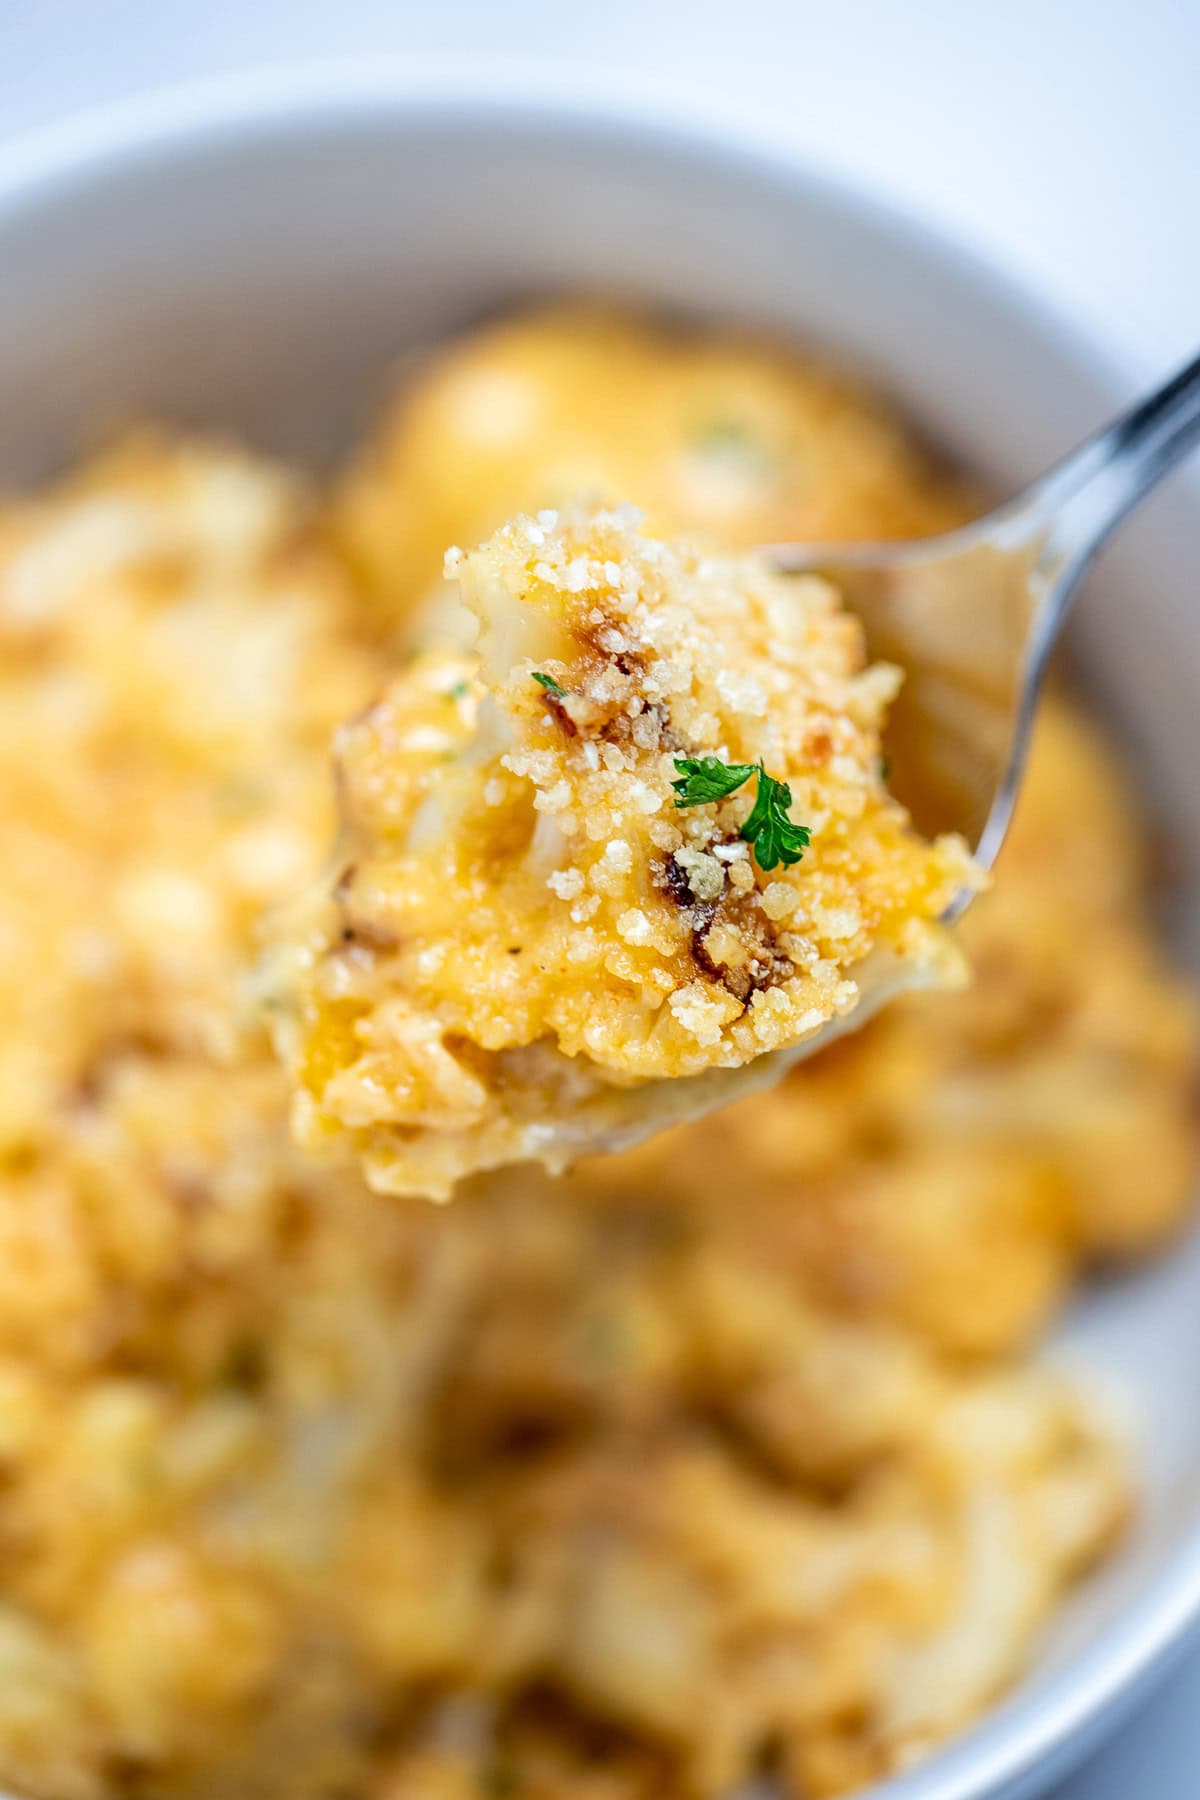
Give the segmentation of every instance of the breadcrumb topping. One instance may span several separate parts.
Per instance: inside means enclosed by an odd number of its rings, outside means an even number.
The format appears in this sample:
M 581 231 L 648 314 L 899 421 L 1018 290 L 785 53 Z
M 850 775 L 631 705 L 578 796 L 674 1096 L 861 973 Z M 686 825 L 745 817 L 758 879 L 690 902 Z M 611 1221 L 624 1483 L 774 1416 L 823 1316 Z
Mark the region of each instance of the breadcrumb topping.
M 887 991 L 954 980 L 958 962 L 937 919 L 973 869 L 960 842 L 923 843 L 880 779 L 880 735 L 897 672 L 865 666 L 860 627 L 824 581 L 781 578 L 759 559 L 706 556 L 641 535 L 636 510 L 626 506 L 517 517 L 480 549 L 446 558 L 479 627 L 474 656 L 418 655 L 367 714 L 341 732 L 336 752 L 350 868 L 303 922 L 289 953 L 295 1002 L 279 1033 L 297 1082 L 296 1124 L 305 1143 L 350 1134 L 375 1186 L 442 1197 L 463 1174 L 534 1155 L 559 1166 L 580 1149 L 633 1138 L 723 1098 L 722 1082 L 799 1048 Z M 743 841 L 756 800 L 753 781 L 704 805 L 681 802 L 678 769 L 695 758 L 756 768 L 810 839 L 797 860 L 763 868 L 764 848 Z M 450 708 L 443 697 L 457 683 L 470 698 Z

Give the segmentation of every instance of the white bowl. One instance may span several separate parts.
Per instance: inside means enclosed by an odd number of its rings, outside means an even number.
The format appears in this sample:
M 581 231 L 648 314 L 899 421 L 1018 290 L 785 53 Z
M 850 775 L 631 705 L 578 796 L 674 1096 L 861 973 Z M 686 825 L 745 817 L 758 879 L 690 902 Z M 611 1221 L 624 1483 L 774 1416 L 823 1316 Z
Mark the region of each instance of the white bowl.
M 121 419 L 151 417 L 237 430 L 263 445 L 320 459 L 336 455 L 362 421 L 395 354 L 521 292 L 564 286 L 600 287 L 803 332 L 874 369 L 943 442 L 1005 486 L 1028 478 L 1129 396 L 1099 355 L 1035 299 L 920 224 L 802 168 L 780 147 L 671 110 L 483 71 L 438 78 L 388 68 L 309 71 L 194 89 L 90 118 L 0 160 L 0 484 L 37 478 Z M 1087 1297 L 1051 1352 L 1085 1361 L 1134 1393 L 1144 1420 L 1145 1508 L 1131 1548 L 1068 1606 L 1030 1677 L 979 1726 L 886 1791 L 890 1800 L 1013 1800 L 1040 1790 L 1099 1739 L 1200 1614 L 1200 1409 L 1193 1398 L 1200 1359 L 1200 1244 Z M 1200 532 L 1196 494 L 1177 482 L 1127 531 L 1091 582 L 1081 607 L 1076 652 L 1094 695 L 1141 760 L 1147 791 L 1175 839 L 1189 925 L 1200 917 L 1200 786 L 1193 777 L 1200 624 L 1195 598 Z

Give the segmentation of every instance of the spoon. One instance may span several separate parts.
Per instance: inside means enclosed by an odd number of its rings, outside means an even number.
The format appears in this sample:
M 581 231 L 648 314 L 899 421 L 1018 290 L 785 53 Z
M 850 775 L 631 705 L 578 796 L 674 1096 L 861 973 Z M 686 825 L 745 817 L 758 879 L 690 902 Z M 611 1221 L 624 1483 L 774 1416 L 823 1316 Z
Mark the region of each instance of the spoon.
M 818 572 L 833 581 L 863 623 L 869 655 L 899 665 L 906 675 L 888 732 L 889 785 L 925 835 L 956 831 L 966 839 L 983 868 L 991 867 L 1006 834 L 1026 762 L 1035 712 L 1049 660 L 1084 572 L 1110 533 L 1200 439 L 1200 362 L 1199 356 L 1171 380 L 1083 444 L 1028 489 L 978 521 L 935 537 L 903 543 L 768 546 L 765 553 L 784 573 Z M 973 895 L 963 890 L 946 911 L 948 922 L 960 916 Z

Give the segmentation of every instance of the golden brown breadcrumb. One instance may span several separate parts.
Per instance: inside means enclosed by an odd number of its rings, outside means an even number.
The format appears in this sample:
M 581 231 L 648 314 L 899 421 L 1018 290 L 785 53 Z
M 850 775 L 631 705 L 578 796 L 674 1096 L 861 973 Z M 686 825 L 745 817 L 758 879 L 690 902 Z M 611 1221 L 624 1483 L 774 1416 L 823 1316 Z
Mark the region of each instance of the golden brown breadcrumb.
M 860 629 L 825 582 L 782 578 L 758 560 L 706 557 L 641 535 L 632 512 L 582 511 L 517 518 L 477 551 L 449 557 L 481 633 L 478 661 L 421 655 L 339 740 L 338 774 L 345 829 L 332 891 L 283 943 L 291 991 L 279 1035 L 297 1082 L 296 1125 L 309 1146 L 343 1134 L 357 1149 L 373 1186 L 442 1198 L 459 1177 L 531 1157 L 557 1168 L 581 1150 L 626 1142 L 705 1109 L 774 1071 L 820 1033 L 904 987 L 953 981 L 959 968 L 938 917 L 974 872 L 960 841 L 922 842 L 881 780 L 881 728 L 898 672 L 865 662 Z M 746 839 L 769 777 L 810 842 L 789 854 Z M 680 770 L 705 761 L 746 771 L 738 791 L 680 809 Z

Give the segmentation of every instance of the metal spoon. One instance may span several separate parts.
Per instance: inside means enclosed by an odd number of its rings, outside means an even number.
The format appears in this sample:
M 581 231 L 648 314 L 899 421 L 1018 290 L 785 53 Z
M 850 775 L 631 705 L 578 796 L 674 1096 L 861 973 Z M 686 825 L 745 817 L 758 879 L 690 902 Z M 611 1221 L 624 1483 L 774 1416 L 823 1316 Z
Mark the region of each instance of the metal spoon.
M 991 866 L 1006 834 L 1027 757 L 1033 719 L 1049 659 L 1082 575 L 1110 533 L 1200 439 L 1200 356 L 1162 387 L 1092 438 L 1021 494 L 977 522 L 932 538 L 905 543 L 769 546 L 766 553 L 785 572 L 820 572 L 833 580 L 864 624 L 870 656 L 900 665 L 906 677 L 888 732 L 889 783 L 923 833 L 961 832 L 984 867 Z M 964 891 L 946 915 L 956 919 L 972 897 Z

